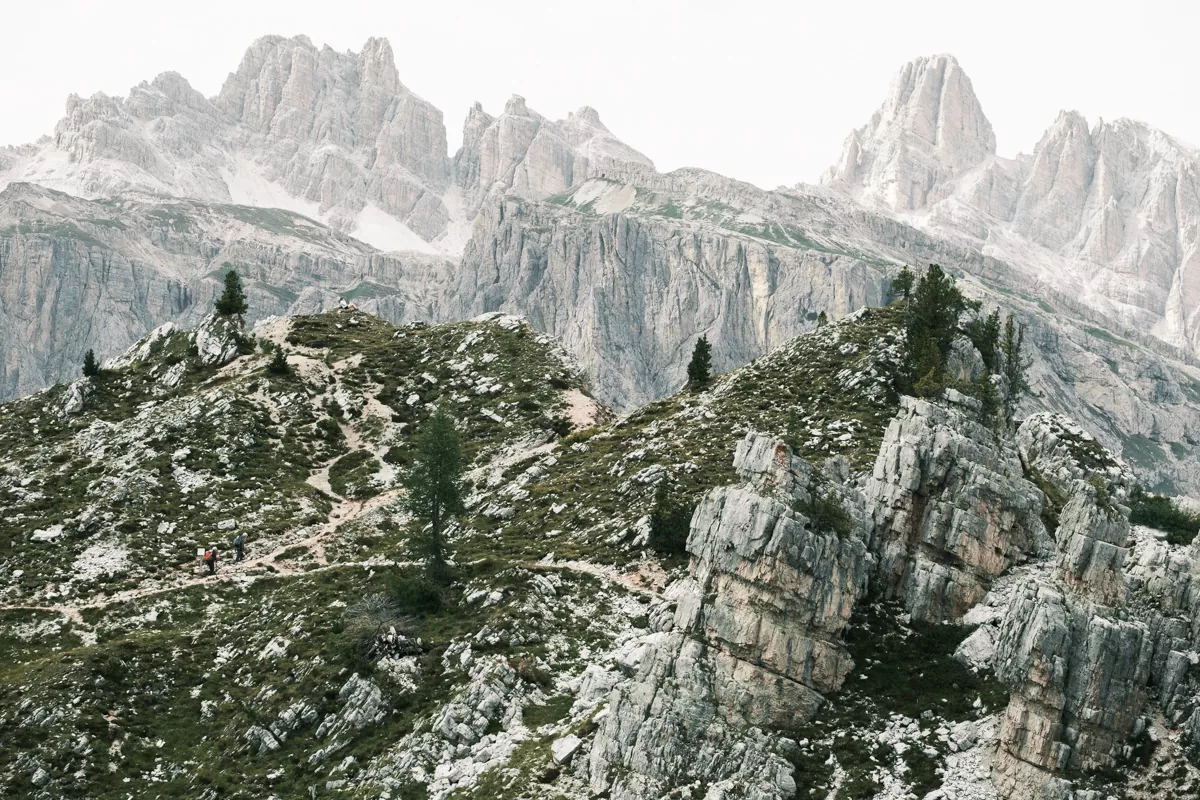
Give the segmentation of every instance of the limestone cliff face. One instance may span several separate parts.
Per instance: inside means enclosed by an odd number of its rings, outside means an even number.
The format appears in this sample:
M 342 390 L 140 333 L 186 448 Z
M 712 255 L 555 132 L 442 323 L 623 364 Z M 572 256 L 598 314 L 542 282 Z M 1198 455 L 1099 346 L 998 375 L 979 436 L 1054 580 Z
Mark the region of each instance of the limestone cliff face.
M 429 258 L 385 256 L 290 212 L 183 202 L 89 202 L 27 184 L 17 184 L 0 193 L 0 397 L 14 397 L 78 374 L 83 352 L 92 348 L 101 359 L 116 355 L 166 320 L 193 327 L 211 312 L 225 270 L 238 269 L 250 300 L 250 319 L 333 306 L 342 294 L 397 321 L 432 318 L 431 300 L 442 277 L 441 262 Z M 392 288 L 410 284 L 412 290 Z
M 962 398 L 960 407 L 949 407 L 903 396 L 900 411 L 890 423 L 872 473 L 864 492 L 873 523 L 872 547 L 879 559 L 874 590 L 885 596 L 902 598 L 915 618 L 930 621 L 956 620 L 985 595 L 993 580 L 1015 564 L 1048 545 L 1040 517 L 1042 494 L 1023 477 L 1020 460 L 1012 444 L 972 419 L 972 401 Z
M 250 153 L 265 179 L 282 187 L 288 194 L 319 205 L 339 229 L 353 230 L 356 217 L 369 202 L 405 223 L 424 238 L 433 239 L 444 231 L 450 217 L 439 196 L 450 181 L 443 113 L 405 87 L 399 80 L 390 44 L 384 39 L 369 38 L 359 53 L 337 53 L 327 46 L 318 50 L 307 38 L 263 37 L 250 47 L 237 70 L 231 74 L 213 102 L 226 118 L 237 123 L 241 149 Z
M 1022 581 L 1009 601 L 999 629 L 994 664 L 998 676 L 1011 688 L 1011 698 L 1001 726 L 995 781 L 1003 796 L 1010 798 L 1070 797 L 1068 771 L 1110 766 L 1131 752 L 1131 739 L 1147 726 L 1148 700 L 1156 694 L 1171 723 L 1192 737 L 1191 721 L 1196 705 L 1196 681 L 1188 654 L 1194 648 L 1196 549 L 1167 545 L 1145 530 L 1135 535 L 1128 521 L 1128 511 L 1113 499 L 1123 476 L 1112 456 L 1083 437 L 1075 424 L 1058 416 L 1027 420 L 1020 435 L 1023 458 L 1055 482 L 1069 475 L 1091 474 L 1092 483 L 1075 479 L 1058 522 L 1056 556 L 1047 574 Z
M 772 244 L 708 227 L 618 213 L 597 218 L 575 214 L 550 205 L 509 199 L 484 211 L 467 246 L 450 303 L 450 315 L 466 317 L 492 310 L 519 310 L 537 327 L 559 338 L 592 368 L 597 389 L 605 400 L 626 408 L 669 393 L 681 387 L 691 346 L 702 333 L 714 344 L 714 368 L 724 371 L 772 349 L 814 325 L 818 310 L 837 317 L 882 300 L 883 279 L 877 267 L 854 258 Z
M 502 114 L 495 118 L 486 114 L 478 104 L 471 110 L 464 127 L 463 145 L 454 160 L 454 176 L 463 192 L 468 216 L 473 218 L 486 201 L 500 198 L 510 191 L 532 199 L 542 199 L 562 192 L 608 170 L 653 166 L 649 159 L 618 140 L 603 124 L 596 110 L 585 106 L 562 121 L 550 121 L 528 108 L 523 97 L 514 96 L 507 103 Z
M 824 175 L 823 182 L 846 188 L 869 201 L 900 212 L 924 208 L 946 182 L 976 165 L 995 152 L 995 136 L 966 75 L 953 56 L 941 55 L 914 61 L 905 66 L 894 81 L 888 99 L 864 127 L 849 134 L 841 160 Z
M 796 791 L 790 767 L 774 752 L 776 736 L 763 731 L 804 722 L 814 716 L 822 701 L 821 692 L 837 690 L 852 665 L 839 639 L 857 601 L 864 594 L 870 561 L 861 524 L 848 534 L 819 530 L 792 505 L 810 499 L 816 478 L 811 468 L 781 441 L 751 433 L 738 446 L 734 464 L 743 484 L 711 491 L 695 510 L 688 542 L 690 576 L 669 587 L 666 594 L 677 602 L 674 617 L 661 623 L 662 629 L 630 647 L 625 669 L 630 677 L 616 686 L 589 755 L 590 789 L 622 799 L 661 795 L 668 787 L 698 780 L 737 797 L 783 798 Z

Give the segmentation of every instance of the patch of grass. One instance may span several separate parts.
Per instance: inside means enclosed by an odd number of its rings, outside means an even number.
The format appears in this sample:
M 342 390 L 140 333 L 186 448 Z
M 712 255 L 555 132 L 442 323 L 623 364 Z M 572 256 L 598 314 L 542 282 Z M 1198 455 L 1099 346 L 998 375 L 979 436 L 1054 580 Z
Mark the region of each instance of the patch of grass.
M 382 468 L 379 462 L 368 450 L 358 450 L 341 457 L 329 468 L 329 483 L 334 492 L 341 496 L 354 499 L 361 499 L 373 496 L 379 492 L 380 488 L 370 480 Z
M 523 721 L 527 727 L 535 730 L 543 725 L 557 723 L 567 716 L 574 702 L 574 697 L 570 695 L 557 695 L 547 698 L 543 704 L 537 705 L 530 704 L 525 706 L 522 711 Z

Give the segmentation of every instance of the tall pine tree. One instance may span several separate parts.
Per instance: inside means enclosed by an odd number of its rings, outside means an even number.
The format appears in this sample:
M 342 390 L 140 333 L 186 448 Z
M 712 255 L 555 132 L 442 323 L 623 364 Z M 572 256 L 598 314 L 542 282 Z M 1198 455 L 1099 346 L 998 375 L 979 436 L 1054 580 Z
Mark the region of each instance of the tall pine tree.
M 422 426 L 417 435 L 412 468 L 405 477 L 404 484 L 408 491 L 407 506 L 415 518 L 429 522 L 429 529 L 424 532 L 421 543 L 426 560 L 428 576 L 436 582 L 445 582 L 448 578 L 446 561 L 445 528 L 450 519 L 464 510 L 462 473 L 463 467 L 460 438 L 450 417 L 440 408 Z
M 695 345 L 690 363 L 687 370 L 688 380 L 688 386 L 700 388 L 707 385 L 711 378 L 711 348 L 706 335 L 702 335 Z
M 224 316 L 242 315 L 249 309 L 239 276 L 236 271 L 231 270 L 225 274 L 224 283 L 224 292 L 215 304 L 216 312 Z
M 1031 361 L 1023 352 L 1024 326 L 1015 322 L 1011 313 L 1007 318 L 1000 350 L 1001 362 L 1001 374 L 1005 389 L 1003 410 L 1005 422 L 1010 425 L 1014 420 L 1016 409 L 1021 397 L 1031 391 L 1026 379 L 1026 373 Z

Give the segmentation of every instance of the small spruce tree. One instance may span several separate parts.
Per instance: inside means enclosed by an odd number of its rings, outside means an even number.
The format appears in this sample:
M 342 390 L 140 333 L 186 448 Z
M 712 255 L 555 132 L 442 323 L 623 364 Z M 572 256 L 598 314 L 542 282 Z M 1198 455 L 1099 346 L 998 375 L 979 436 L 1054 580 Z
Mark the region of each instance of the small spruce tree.
M 687 385 L 691 387 L 700 388 L 708 384 L 711 379 L 711 348 L 706 335 L 702 335 L 696 342 L 690 362 L 687 369 L 688 380 Z
M 290 373 L 290 367 L 287 361 L 286 352 L 282 346 L 278 346 L 274 348 L 274 353 L 272 358 L 268 365 L 268 371 L 273 374 L 282 375 Z
M 239 276 L 236 271 L 231 270 L 225 274 L 224 283 L 224 292 L 215 304 L 216 312 L 224 316 L 242 315 L 249 309 Z
M 1003 407 L 1005 424 L 1013 423 L 1017 406 L 1022 396 L 1031 392 L 1026 377 L 1027 370 L 1030 365 L 1030 360 L 1023 351 L 1024 326 L 1016 322 L 1011 314 L 1007 317 L 1000 348 L 1001 374 L 1005 390 Z
M 449 520 L 464 510 L 463 465 L 460 438 L 453 421 L 440 407 L 436 413 L 425 421 L 417 433 L 412 468 L 405 477 L 404 484 L 408 491 L 407 505 L 414 518 L 428 522 L 429 526 L 419 539 L 426 561 L 427 573 L 434 582 L 445 583 L 448 579 L 444 531 Z
M 827 315 L 825 311 L 821 311 L 818 315 L 817 320 L 817 325 L 818 329 L 825 327 L 828 323 L 828 319 Z
M 96 358 L 93 350 L 89 349 L 85 355 L 83 363 L 82 372 L 85 377 L 94 377 L 99 375 L 101 371 L 100 366 Z
M 992 374 L 985 372 L 976 380 L 974 394 L 981 404 L 981 415 L 985 424 L 991 427 L 998 423 L 1001 406 L 1000 395 L 998 391 Z
M 914 283 L 915 277 L 911 269 L 906 265 L 901 270 L 892 280 L 890 286 L 890 293 L 893 298 L 902 298 L 907 301 L 910 298 Z

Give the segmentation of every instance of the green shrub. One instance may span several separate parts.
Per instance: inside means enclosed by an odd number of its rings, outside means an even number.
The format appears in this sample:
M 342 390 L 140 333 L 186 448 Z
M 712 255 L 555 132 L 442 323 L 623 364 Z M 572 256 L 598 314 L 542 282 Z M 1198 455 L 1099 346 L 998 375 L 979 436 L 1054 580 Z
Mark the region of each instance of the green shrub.
M 338 459 L 329 469 L 329 480 L 331 488 L 340 496 L 358 499 L 372 496 L 378 493 L 378 487 L 370 483 L 370 478 L 378 472 L 381 467 L 380 463 L 368 450 L 357 450 Z
M 655 500 L 650 516 L 649 547 L 662 555 L 669 556 L 686 556 L 686 544 L 690 528 L 690 523 L 695 507 L 675 502 L 670 496 L 667 486 L 667 480 L 665 476 L 659 483 L 655 495 Z
M 853 529 L 853 524 L 840 499 L 832 495 L 822 495 L 814 488 L 809 491 L 811 499 L 806 502 L 798 502 L 794 508 L 809 518 L 816 530 L 835 532 L 840 538 L 850 535 Z
M 1189 544 L 1200 530 L 1200 515 L 1185 511 L 1177 506 L 1167 497 L 1147 494 L 1140 486 L 1134 489 L 1130 497 L 1131 523 L 1161 530 L 1168 534 L 1168 541 L 1174 544 Z
M 423 574 L 416 575 L 401 575 L 391 580 L 388 586 L 388 595 L 402 613 L 422 616 L 439 612 L 445 607 L 445 599 L 442 589 L 432 582 Z

